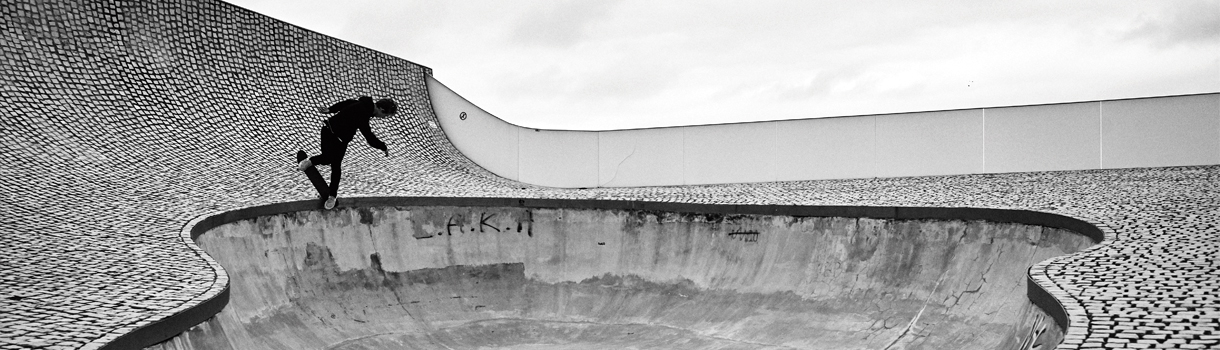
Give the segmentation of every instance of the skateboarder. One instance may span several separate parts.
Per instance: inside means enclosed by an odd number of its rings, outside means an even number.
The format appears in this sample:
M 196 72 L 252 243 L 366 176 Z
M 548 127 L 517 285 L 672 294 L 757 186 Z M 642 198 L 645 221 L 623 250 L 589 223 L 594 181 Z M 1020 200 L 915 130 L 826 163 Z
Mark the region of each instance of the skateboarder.
M 347 150 L 348 144 L 354 139 L 356 131 L 359 130 L 370 147 L 383 151 L 388 158 L 388 147 L 370 129 L 370 118 L 384 118 L 397 112 L 397 104 L 392 99 L 382 99 L 375 102 L 367 96 L 341 101 L 329 107 L 318 107 L 318 113 L 335 114 L 326 120 L 321 128 L 320 148 L 321 154 L 306 158 L 304 151 L 297 152 L 298 170 L 306 172 L 317 165 L 330 165 L 331 175 L 328 193 L 320 194 L 325 198 L 324 207 L 329 210 L 335 206 L 342 170 L 341 164 Z

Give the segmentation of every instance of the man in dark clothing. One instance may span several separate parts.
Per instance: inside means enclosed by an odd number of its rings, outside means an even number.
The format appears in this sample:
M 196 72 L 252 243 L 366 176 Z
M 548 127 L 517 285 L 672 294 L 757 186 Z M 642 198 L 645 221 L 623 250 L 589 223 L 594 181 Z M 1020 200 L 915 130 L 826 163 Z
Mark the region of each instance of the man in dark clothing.
M 299 159 L 298 169 L 304 171 L 310 167 L 317 165 L 329 165 L 331 169 L 331 177 L 329 187 L 329 194 L 324 206 L 327 210 L 334 207 L 341 178 L 342 169 L 341 164 L 347 150 L 348 143 L 352 141 L 358 129 L 363 135 L 369 146 L 383 151 L 388 158 L 388 147 L 371 131 L 369 123 L 371 118 L 383 118 L 397 113 L 397 105 L 393 100 L 384 99 L 374 102 L 371 97 L 363 96 L 356 99 L 352 99 L 341 101 L 329 107 L 319 107 L 318 112 L 333 115 L 327 119 L 321 129 L 320 154 L 303 160 Z

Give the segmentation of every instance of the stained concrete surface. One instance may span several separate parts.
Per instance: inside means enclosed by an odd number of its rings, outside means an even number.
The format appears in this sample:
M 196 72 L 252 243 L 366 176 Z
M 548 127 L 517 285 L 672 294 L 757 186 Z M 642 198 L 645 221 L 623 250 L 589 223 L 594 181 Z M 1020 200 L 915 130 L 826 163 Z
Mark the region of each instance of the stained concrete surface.
M 217 316 L 154 349 L 583 349 L 588 348 L 665 349 L 1051 349 L 1062 337 L 1052 319 L 1026 299 L 1026 268 L 1041 260 L 1077 251 L 1093 243 L 1089 238 L 1063 230 L 1007 223 L 671 213 L 621 210 L 456 207 L 378 207 L 290 213 L 224 224 L 199 237 L 198 243 L 230 273 L 231 303 Z

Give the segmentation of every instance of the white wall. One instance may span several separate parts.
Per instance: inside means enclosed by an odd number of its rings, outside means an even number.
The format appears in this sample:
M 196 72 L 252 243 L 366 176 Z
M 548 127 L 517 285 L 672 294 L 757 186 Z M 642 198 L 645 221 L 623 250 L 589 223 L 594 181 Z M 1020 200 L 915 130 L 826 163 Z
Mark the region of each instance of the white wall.
M 776 181 L 794 180 L 872 177 L 876 172 L 876 116 L 864 116 L 852 118 L 825 118 L 796 120 L 772 123 L 776 128 Z
M 1216 164 L 1220 162 L 1220 94 L 1154 99 L 1144 99 L 1101 102 L 1102 124 L 1102 150 L 1103 168 L 1116 168 Z
M 986 171 L 992 173 L 1005 172 L 1072 170 L 1095 169 L 1100 167 L 1100 103 L 1096 102 L 998 108 L 985 109 L 984 157 L 986 162 Z
M 884 177 L 961 174 L 983 172 L 983 109 L 900 114 L 877 116 L 875 177 Z
M 744 123 L 736 124 L 693 126 L 680 128 L 683 132 L 683 184 L 698 184 L 742 182 L 743 179 L 758 179 L 755 181 L 775 181 L 775 158 L 776 152 L 775 123 Z
M 598 132 L 600 149 L 598 159 L 599 171 L 598 186 L 644 186 L 656 184 L 678 184 L 684 182 L 684 165 L 683 128 L 660 128 L 634 130 Z
M 519 150 L 519 181 L 534 184 L 557 187 L 596 187 L 599 174 L 598 160 L 599 156 L 598 132 L 586 132 L 521 129 L 519 136 L 520 143 Z
M 492 116 L 429 77 L 428 85 L 434 109 L 449 140 L 470 159 L 498 175 L 528 183 L 556 187 L 643 186 L 910 176 L 1220 164 L 1220 93 L 1104 101 L 746 123 L 606 131 L 574 131 L 540 130 L 513 125 Z

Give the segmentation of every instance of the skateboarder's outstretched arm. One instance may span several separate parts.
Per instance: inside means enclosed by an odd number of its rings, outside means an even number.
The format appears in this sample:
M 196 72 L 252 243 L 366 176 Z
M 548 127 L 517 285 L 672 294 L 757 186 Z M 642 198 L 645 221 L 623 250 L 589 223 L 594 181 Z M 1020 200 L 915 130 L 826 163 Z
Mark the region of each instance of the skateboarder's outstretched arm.
M 373 148 L 378 149 L 383 151 L 387 157 L 389 156 L 388 151 L 387 145 L 378 138 L 371 130 L 369 124 L 365 123 L 359 129 L 361 133 L 364 137 L 368 144 Z
M 348 99 L 337 102 L 329 107 L 318 107 L 318 112 L 320 113 L 329 114 L 336 113 L 342 110 L 348 106 L 358 102 L 356 99 Z

